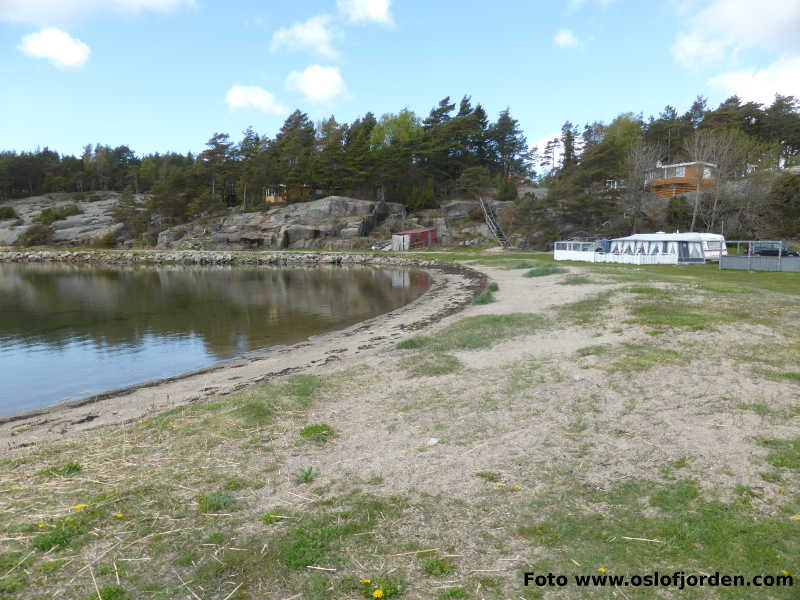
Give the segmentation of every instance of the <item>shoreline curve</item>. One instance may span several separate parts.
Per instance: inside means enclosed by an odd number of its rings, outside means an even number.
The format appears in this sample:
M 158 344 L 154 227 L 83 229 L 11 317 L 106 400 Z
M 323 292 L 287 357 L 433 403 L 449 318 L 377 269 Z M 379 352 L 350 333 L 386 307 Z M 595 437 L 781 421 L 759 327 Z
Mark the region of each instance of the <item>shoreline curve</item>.
M 343 363 L 346 359 L 394 345 L 403 334 L 419 330 L 463 309 L 486 285 L 487 275 L 466 266 L 417 257 L 321 252 L 271 252 L 201 251 L 157 252 L 86 251 L 66 252 L 48 250 L 0 252 L 0 262 L 53 262 L 87 264 L 198 265 L 270 265 L 274 266 L 357 265 L 384 267 L 411 267 L 425 270 L 431 277 L 431 285 L 422 295 L 406 305 L 343 329 L 327 332 L 288 346 L 277 346 L 252 352 L 243 357 L 216 363 L 208 367 L 160 379 L 140 383 L 39 409 L 0 416 L 0 442 L 10 450 L 32 446 L 39 441 L 68 438 L 101 427 L 133 422 L 146 416 L 238 391 L 264 381 L 301 371 L 315 372 Z

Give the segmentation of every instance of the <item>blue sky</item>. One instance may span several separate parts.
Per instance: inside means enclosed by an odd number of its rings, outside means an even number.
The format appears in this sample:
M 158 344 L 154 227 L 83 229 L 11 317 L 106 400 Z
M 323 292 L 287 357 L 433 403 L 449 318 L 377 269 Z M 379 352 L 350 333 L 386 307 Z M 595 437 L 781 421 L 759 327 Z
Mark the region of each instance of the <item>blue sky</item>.
M 469 94 L 494 117 L 507 106 L 518 120 L 532 145 L 555 134 L 566 119 L 582 126 L 586 121 L 609 121 L 622 111 L 657 115 L 667 103 L 685 111 L 698 93 L 707 96 L 712 107 L 733 93 L 767 103 L 776 92 L 800 96 L 800 0 L 676 0 L 650 3 L 631 0 L 570 0 L 564 3 L 527 0 L 437 2 L 414 0 L 213 1 L 209 0 L 0 0 L 0 149 L 29 150 L 46 145 L 59 152 L 79 154 L 86 143 L 127 144 L 138 153 L 199 151 L 214 131 L 229 132 L 236 140 L 248 125 L 273 137 L 289 111 L 299 107 L 315 120 L 334 114 L 339 121 L 350 121 L 370 110 L 378 116 L 407 107 L 424 116 L 442 97 Z

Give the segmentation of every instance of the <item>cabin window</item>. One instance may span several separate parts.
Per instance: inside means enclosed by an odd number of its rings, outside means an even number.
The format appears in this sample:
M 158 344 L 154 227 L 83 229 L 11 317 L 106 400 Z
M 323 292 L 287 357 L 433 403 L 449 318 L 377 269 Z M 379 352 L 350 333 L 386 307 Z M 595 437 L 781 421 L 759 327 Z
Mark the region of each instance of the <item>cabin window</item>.
M 703 174 L 703 178 L 706 179 L 710 179 L 711 177 L 711 169 L 708 167 L 704 167 Z
M 676 177 L 685 177 L 686 173 L 686 171 L 685 167 L 678 167 L 676 170 Z

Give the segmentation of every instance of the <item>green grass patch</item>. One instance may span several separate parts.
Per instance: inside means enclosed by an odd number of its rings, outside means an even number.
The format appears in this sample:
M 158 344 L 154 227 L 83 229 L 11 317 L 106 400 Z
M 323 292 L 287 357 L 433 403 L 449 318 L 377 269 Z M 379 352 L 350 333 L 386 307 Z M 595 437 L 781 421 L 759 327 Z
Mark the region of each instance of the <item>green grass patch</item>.
M 482 305 L 492 303 L 496 301 L 496 299 L 492 293 L 492 292 L 486 289 L 473 299 L 472 302 L 473 305 Z
M 202 513 L 220 513 L 221 511 L 230 510 L 235 506 L 235 498 L 228 491 L 214 491 L 200 496 L 198 499 L 198 510 Z
M 269 526 L 277 523 L 283 520 L 286 516 L 280 515 L 276 513 L 269 512 L 262 515 L 261 520 L 265 526 Z
M 223 491 L 238 491 L 249 488 L 252 489 L 259 489 L 264 487 L 264 482 L 251 480 L 240 477 L 227 478 L 222 487 Z
M 453 568 L 448 560 L 440 558 L 434 558 L 426 561 L 422 566 L 423 572 L 434 577 L 442 577 L 450 574 L 453 572 Z
M 530 269 L 537 268 L 543 266 L 543 263 L 539 262 L 523 261 L 517 262 L 513 262 L 509 261 L 504 267 L 504 268 L 512 270 L 526 269 Z
M 694 330 L 706 329 L 715 324 L 728 323 L 740 320 L 746 320 L 748 316 L 718 307 L 714 312 L 708 312 L 700 308 L 695 308 L 684 303 L 667 301 L 647 302 L 639 304 L 633 307 L 631 312 L 640 324 L 654 328 L 673 327 Z
M 630 482 L 602 493 L 593 490 L 591 501 L 606 504 L 602 510 L 594 511 L 586 507 L 584 498 L 565 499 L 539 498 L 530 506 L 531 518 L 522 520 L 517 532 L 532 543 L 549 549 L 533 570 L 541 572 L 572 572 L 575 560 L 589 573 L 603 566 L 611 574 L 673 570 L 675 565 L 686 571 L 716 571 L 740 574 L 749 577 L 758 574 L 776 574 L 782 569 L 792 570 L 800 538 L 796 523 L 784 515 L 764 516 L 741 500 L 730 503 L 704 497 L 695 481 L 683 480 L 668 484 L 646 481 Z M 718 591 L 723 598 L 763 598 L 763 590 L 737 588 Z M 681 592 L 681 597 L 706 598 L 704 588 L 688 589 Z M 792 590 L 771 589 L 777 598 L 792 598 Z M 657 541 L 648 542 L 626 539 L 621 536 Z M 566 556 L 556 550 L 570 548 Z
M 123 587 L 119 585 L 114 584 L 100 587 L 99 590 L 86 595 L 82 600 L 128 600 L 129 596 Z
M 463 364 L 454 356 L 447 354 L 435 352 L 437 353 L 423 353 L 412 356 L 406 357 L 400 362 L 401 367 L 405 369 L 408 374 L 413 377 L 426 377 L 439 376 L 454 373 L 463 369 Z
M 271 382 L 259 385 L 238 394 L 231 399 L 236 408 L 232 413 L 247 425 L 268 425 L 279 413 L 295 410 L 304 410 L 310 407 L 314 395 L 322 386 L 322 381 L 319 377 L 306 375 L 297 375 L 280 382 Z
M 586 299 L 574 303 L 561 306 L 557 308 L 559 317 L 579 325 L 586 325 L 605 317 L 605 312 L 609 306 L 613 295 L 613 291 L 606 291 Z
M 321 445 L 326 443 L 332 439 L 336 434 L 333 428 L 326 424 L 316 424 L 312 425 L 309 425 L 300 430 L 300 436 L 307 440 Z
M 608 353 L 608 347 L 603 345 L 595 345 L 593 346 L 589 346 L 578 349 L 576 352 L 578 356 L 583 357 L 597 355 L 604 355 Z
M 24 564 L 20 564 L 25 557 L 21 552 L 5 552 L 0 554 L 0 598 L 5 594 L 13 594 L 21 590 L 25 583 Z M 15 568 L 20 570 L 11 574 L 10 571 Z
M 105 515 L 105 511 L 92 507 L 85 509 L 60 518 L 48 529 L 39 534 L 32 539 L 33 548 L 44 553 L 48 552 L 55 548 L 63 548 L 69 546 L 77 549 L 86 540 L 96 521 Z
M 475 473 L 475 476 L 480 478 L 488 482 L 495 483 L 500 482 L 502 479 L 501 475 L 494 472 L 482 471 Z
M 563 285 L 584 285 L 593 284 L 598 283 L 587 276 L 583 275 L 568 275 L 559 283 Z
M 630 344 L 623 344 L 615 361 L 609 365 L 608 370 L 612 372 L 639 372 L 648 370 L 655 367 L 687 361 L 688 357 L 685 352 L 681 354 L 674 350 L 657 348 L 648 345 Z
M 314 466 L 309 466 L 298 469 L 297 474 L 297 482 L 307 484 L 312 482 L 319 476 L 319 472 Z
M 525 272 L 522 276 L 529 278 L 546 276 L 556 274 L 567 273 L 569 269 L 553 264 L 542 264 L 531 269 Z
M 800 278 L 791 273 L 781 273 L 720 270 L 716 264 L 678 266 L 662 265 L 645 265 L 634 268 L 624 265 L 589 265 L 584 268 L 610 275 L 614 280 L 621 282 L 669 282 L 689 283 L 709 292 L 721 294 L 743 294 L 761 291 L 767 291 L 796 296 L 800 296 Z
M 451 588 L 442 592 L 435 596 L 434 600 L 460 600 L 469 598 L 468 593 L 462 588 Z
M 375 537 L 372 533 L 382 518 L 390 517 L 397 514 L 403 505 L 399 500 L 393 502 L 370 497 L 353 496 L 340 501 L 328 500 L 327 505 L 334 502 L 341 504 L 336 509 L 303 516 L 298 524 L 278 534 L 270 545 L 266 558 L 268 562 L 275 561 L 291 570 L 305 571 L 308 565 L 322 565 L 336 567 L 349 560 L 342 550 L 351 544 L 366 545 Z
M 675 295 L 675 292 L 665 289 L 652 286 L 638 285 L 626 287 L 623 291 L 627 293 L 639 295 L 663 297 L 671 297 Z
M 81 465 L 76 462 L 69 462 L 62 465 L 56 465 L 40 470 L 37 474 L 38 476 L 46 478 L 65 477 L 79 473 L 82 469 Z
M 403 578 L 396 573 L 390 574 L 383 573 L 371 579 L 369 584 L 360 584 L 361 593 L 363 597 L 372 600 L 379 596 L 382 599 L 395 597 L 401 594 L 405 585 Z M 380 596 L 375 594 L 380 589 Z
M 786 379 L 792 382 L 800 384 L 800 371 L 785 371 L 777 373 L 777 376 L 783 379 Z
M 505 339 L 534 333 L 544 328 L 547 322 L 543 316 L 535 314 L 523 313 L 504 315 L 482 315 L 465 318 L 445 328 L 433 336 L 416 336 L 397 345 L 397 349 L 418 349 L 423 348 L 443 352 L 454 350 L 462 350 L 488 348 Z
M 759 441 L 761 445 L 771 450 L 765 459 L 767 463 L 775 467 L 780 468 L 796 469 L 800 468 L 800 436 L 799 438 L 789 439 L 766 438 Z

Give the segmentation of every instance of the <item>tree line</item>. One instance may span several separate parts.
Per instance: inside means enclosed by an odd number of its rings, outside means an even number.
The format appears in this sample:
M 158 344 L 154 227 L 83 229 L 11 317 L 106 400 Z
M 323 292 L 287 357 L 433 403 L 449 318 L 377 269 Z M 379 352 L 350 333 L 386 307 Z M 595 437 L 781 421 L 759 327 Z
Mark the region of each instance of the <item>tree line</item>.
M 669 105 L 657 116 L 644 120 L 641 114 L 623 113 L 608 124 L 597 122 L 586 124 L 582 130 L 568 121 L 564 123 L 560 136 L 547 143 L 537 162 L 545 171 L 540 183 L 550 188 L 546 198 L 525 197 L 518 204 L 509 225 L 540 241 L 571 235 L 620 235 L 663 228 L 699 231 L 725 231 L 732 235 L 755 236 L 800 234 L 800 197 L 790 191 L 800 187 L 800 175 L 785 174 L 783 167 L 800 164 L 800 102 L 793 97 L 778 95 L 770 105 L 742 101 L 737 95 L 727 99 L 715 109 L 710 109 L 705 98 L 699 96 L 683 115 Z M 713 185 L 696 185 L 696 193 L 671 198 L 667 203 L 659 202 L 647 185 L 647 175 L 656 165 L 697 161 L 714 163 Z M 560 160 L 554 159 L 558 150 L 561 154 Z
M 800 103 L 791 96 L 778 96 L 768 106 L 731 97 L 712 110 L 701 96 L 682 114 L 669 105 L 655 118 L 625 112 L 607 124 L 599 121 L 585 124 L 582 129 L 567 120 L 559 136 L 540 148 L 529 148 L 518 122 L 506 109 L 492 122 L 483 107 L 466 95 L 458 102 L 445 97 L 423 118 L 406 108 L 377 118 L 371 111 L 349 123 L 340 123 L 334 116 L 315 123 L 299 109 L 291 114 L 273 137 L 248 128 L 237 141 L 225 133 L 214 133 L 199 154 L 158 153 L 140 156 L 126 146 L 87 145 L 80 157 L 61 155 L 47 148 L 34 152 L 0 152 L 0 200 L 58 192 L 125 191 L 116 214 L 134 234 L 151 232 L 204 215 L 220 213 L 234 205 L 246 210 L 263 209 L 265 195 L 278 192 L 289 202 L 311 199 L 317 192 L 404 203 L 409 209 L 433 208 L 457 192 L 474 192 L 493 185 L 503 199 L 515 199 L 518 181 L 529 177 L 550 190 L 545 197 L 529 195 L 518 199 L 505 224 L 526 237 L 547 239 L 582 232 L 608 236 L 658 228 L 718 230 L 753 236 L 772 231 L 789 235 L 794 227 L 800 234 L 800 200 L 795 192 L 800 183 L 791 176 L 776 177 L 781 167 L 800 163 Z M 687 197 L 677 196 L 661 207 L 645 187 L 647 172 L 657 164 L 685 161 L 702 161 L 716 164 L 717 185 Z M 134 194 L 148 193 L 146 205 L 134 200 Z
M 288 202 L 309 199 L 310 191 L 400 202 L 413 209 L 430 207 L 460 188 L 530 173 L 531 163 L 527 142 L 516 119 L 505 109 L 492 123 L 483 107 L 466 96 L 456 103 L 445 97 L 423 119 L 407 108 L 378 118 L 371 111 L 350 123 L 339 123 L 334 116 L 315 124 L 307 114 L 297 110 L 290 115 L 274 137 L 256 133 L 251 126 L 238 142 L 225 133 L 214 133 L 200 154 L 157 153 L 139 157 L 127 146 L 111 147 L 98 144 L 86 146 L 81 157 L 62 155 L 46 148 L 36 152 L 0 152 L 0 200 L 62 191 L 77 192 L 108 190 L 153 194 L 150 208 L 154 216 L 168 222 L 177 222 L 229 206 L 262 207 L 265 193 L 279 190 Z

